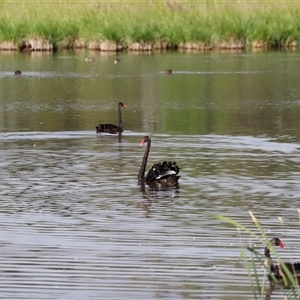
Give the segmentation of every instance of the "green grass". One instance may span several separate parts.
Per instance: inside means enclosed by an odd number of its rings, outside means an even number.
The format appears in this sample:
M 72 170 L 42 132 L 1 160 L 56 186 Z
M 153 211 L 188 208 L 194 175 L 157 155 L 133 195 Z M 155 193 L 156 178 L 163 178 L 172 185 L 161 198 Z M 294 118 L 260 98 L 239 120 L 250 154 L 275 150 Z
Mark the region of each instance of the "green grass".
M 202 42 L 216 44 L 221 42 L 234 40 L 246 42 L 250 45 L 254 41 L 266 42 L 275 46 L 286 46 L 292 41 L 300 41 L 300 3 L 294 2 L 273 2 L 263 1 L 259 3 L 248 1 L 215 1 L 211 0 L 196 2 L 183 1 L 177 2 L 152 1 L 86 2 L 77 0 L 61 1 L 39 1 L 35 2 L 21 1 L 16 2 L 0 0 L 0 41 L 6 41 L 10 40 L 20 43 L 23 39 L 31 37 L 39 37 L 47 39 L 59 48 L 65 40 L 83 39 L 87 43 L 94 39 L 111 40 L 121 43 L 127 44 L 131 42 L 155 42 L 159 40 L 164 40 L 175 46 L 180 43 L 193 42 Z
M 289 271 L 283 262 L 276 249 L 270 242 L 271 237 L 267 235 L 254 215 L 250 211 L 250 215 L 255 226 L 255 230 L 251 230 L 240 223 L 226 217 L 216 216 L 215 219 L 232 225 L 238 228 L 239 232 L 248 234 L 250 238 L 260 243 L 263 247 L 267 246 L 270 250 L 271 254 L 273 260 L 277 260 L 280 265 L 287 276 L 280 282 L 275 278 L 271 274 L 265 258 L 264 254 L 257 251 L 251 247 L 242 247 L 240 252 L 239 261 L 243 261 L 248 275 L 249 281 L 252 287 L 255 300 L 256 299 L 267 299 L 266 295 L 274 290 L 274 285 L 269 285 L 267 278 L 267 274 L 272 276 L 275 284 L 279 286 L 284 292 L 289 300 L 300 298 L 300 290 L 297 279 Z M 258 270 L 263 267 L 265 276 L 261 282 Z

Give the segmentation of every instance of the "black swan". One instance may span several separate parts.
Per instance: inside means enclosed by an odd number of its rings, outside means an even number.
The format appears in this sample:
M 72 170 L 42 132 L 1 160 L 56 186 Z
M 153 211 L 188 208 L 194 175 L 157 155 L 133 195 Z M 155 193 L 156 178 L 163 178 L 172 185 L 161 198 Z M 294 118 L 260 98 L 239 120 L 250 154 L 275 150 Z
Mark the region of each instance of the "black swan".
M 113 124 L 98 124 L 96 127 L 96 132 L 104 132 L 112 134 L 115 134 L 119 132 L 123 132 L 123 125 L 121 111 L 121 107 L 126 107 L 126 106 L 123 102 L 119 102 L 118 105 L 118 126 Z
M 273 264 L 271 257 L 269 248 L 265 246 L 265 256 L 268 260 L 268 264 L 270 271 L 272 275 L 268 275 L 269 282 L 273 282 L 273 277 L 278 280 L 282 281 L 284 277 L 287 279 L 287 274 L 286 276 L 285 272 L 282 267 L 278 263 L 277 265 Z M 297 277 L 298 281 L 300 280 L 300 263 L 288 263 L 284 262 L 285 267 L 286 266 L 290 273 Z M 275 246 L 278 246 L 284 250 L 285 246 L 279 238 L 274 238 L 270 240 L 270 243 Z
M 144 176 L 151 144 L 151 140 L 149 136 L 144 136 L 140 142 L 140 146 L 147 142 L 147 146 L 145 151 L 140 169 L 138 175 L 138 179 L 140 184 L 143 180 L 146 182 L 156 182 L 168 184 L 177 184 L 180 176 L 178 174 L 180 169 L 177 165 L 175 161 L 173 162 L 169 161 L 165 161 L 162 163 L 154 164 L 149 171 L 145 178 Z

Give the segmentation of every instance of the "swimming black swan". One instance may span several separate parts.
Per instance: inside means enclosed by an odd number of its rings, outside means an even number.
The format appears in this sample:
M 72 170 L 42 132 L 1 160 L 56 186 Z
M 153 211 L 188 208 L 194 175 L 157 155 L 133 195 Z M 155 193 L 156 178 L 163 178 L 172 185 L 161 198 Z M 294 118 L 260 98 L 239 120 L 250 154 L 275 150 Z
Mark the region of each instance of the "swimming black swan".
M 140 142 L 140 146 L 147 142 L 147 146 L 145 151 L 140 169 L 138 175 L 138 179 L 140 184 L 144 179 L 146 183 L 147 182 L 156 182 L 174 185 L 178 183 L 179 176 L 178 174 L 180 169 L 177 165 L 175 161 L 173 162 L 169 161 L 165 161 L 162 163 L 154 164 L 149 171 L 145 178 L 144 176 L 151 144 L 151 140 L 149 136 L 144 136 Z
M 126 106 L 123 102 L 119 102 L 118 105 L 118 126 L 113 124 L 98 124 L 96 127 L 96 132 L 104 132 L 112 134 L 115 134 L 119 132 L 123 132 L 123 125 L 121 111 L 121 107 L 126 107 Z
M 273 264 L 271 257 L 269 248 L 265 246 L 265 255 L 268 260 L 268 264 L 270 271 L 272 275 L 268 275 L 269 282 L 273 282 L 273 280 L 272 276 L 276 279 L 282 281 L 284 277 L 288 280 L 284 270 L 283 270 L 282 266 Z M 284 264 L 290 272 L 292 274 L 297 277 L 298 281 L 300 280 L 300 263 L 287 263 L 285 262 Z M 285 247 L 284 245 L 279 238 L 274 238 L 270 240 L 270 243 L 275 246 L 278 246 L 284 249 Z

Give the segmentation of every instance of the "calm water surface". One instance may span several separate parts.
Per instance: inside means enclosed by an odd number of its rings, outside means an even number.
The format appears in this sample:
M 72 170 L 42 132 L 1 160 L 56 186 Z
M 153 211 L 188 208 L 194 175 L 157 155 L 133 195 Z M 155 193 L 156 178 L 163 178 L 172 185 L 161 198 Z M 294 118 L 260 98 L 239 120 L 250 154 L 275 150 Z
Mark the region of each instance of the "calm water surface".
M 300 96 L 299 73 L 300 53 L 183 54 L 175 53 L 148 55 L 120 55 L 121 63 L 114 65 L 114 56 L 80 52 L 70 53 L 21 55 L 0 53 L 0 151 L 1 181 L 0 223 L 1 229 L 0 252 L 0 299 L 254 299 L 244 264 L 238 260 L 242 246 L 255 245 L 257 250 L 263 252 L 263 245 L 231 226 L 215 220 L 214 215 L 226 216 L 254 229 L 248 211 L 252 211 L 259 220 L 270 237 L 280 236 L 288 248 L 280 253 L 285 259 L 299 260 L 299 222 L 298 213 L 300 193 Z M 181 168 L 180 187 L 171 189 L 141 187 L 137 185 L 137 175 L 145 147 L 139 147 L 139 141 L 146 133 L 152 137 L 152 145 L 148 165 L 167 159 L 176 161 Z M 94 128 L 99 123 L 117 123 L 117 104 L 123 100 L 128 107 L 122 110 L 125 130 L 120 140 L 115 136 L 96 134 Z M 283 299 L 284 293 L 276 288 L 271 299 Z M 95 63 L 87 63 L 83 60 L 88 54 L 95 57 Z M 15 69 L 22 69 L 22 76 L 13 76 Z M 164 69 L 173 69 L 173 75 L 163 74 Z

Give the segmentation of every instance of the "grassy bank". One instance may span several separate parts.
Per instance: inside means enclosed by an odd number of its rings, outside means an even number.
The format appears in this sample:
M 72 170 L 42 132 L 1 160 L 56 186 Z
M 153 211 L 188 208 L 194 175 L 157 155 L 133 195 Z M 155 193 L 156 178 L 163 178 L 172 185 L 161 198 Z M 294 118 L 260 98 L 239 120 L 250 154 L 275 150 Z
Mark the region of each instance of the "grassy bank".
M 20 47 L 26 39 L 38 38 L 49 42 L 56 49 L 62 48 L 85 47 L 92 49 L 100 49 L 101 41 L 113 41 L 112 48 L 136 50 L 132 44 L 137 43 L 144 46 L 139 50 L 152 50 L 154 46 L 158 48 L 176 47 L 202 49 L 258 47 L 285 47 L 296 46 L 300 39 L 300 3 L 291 2 L 287 3 L 251 2 L 222 2 L 210 0 L 203 2 L 188 2 L 184 1 L 176 2 L 154 1 L 140 2 L 82 2 L 78 0 L 45 2 L 15 2 L 0 0 L 0 42 L 9 42 Z

